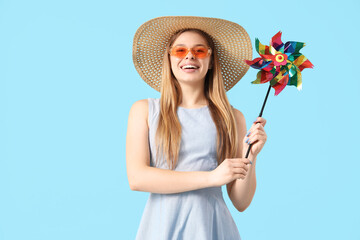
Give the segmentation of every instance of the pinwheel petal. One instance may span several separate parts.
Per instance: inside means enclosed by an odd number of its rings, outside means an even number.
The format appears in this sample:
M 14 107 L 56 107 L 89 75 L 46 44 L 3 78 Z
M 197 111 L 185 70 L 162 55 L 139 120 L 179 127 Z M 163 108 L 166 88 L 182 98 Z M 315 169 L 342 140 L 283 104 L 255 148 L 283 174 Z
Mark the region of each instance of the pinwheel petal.
M 270 45 L 269 48 L 270 53 L 273 55 L 275 55 L 277 52 L 275 48 L 274 47 Z
M 297 70 L 297 75 L 296 73 L 297 80 L 297 84 L 296 86 L 299 91 L 302 90 L 302 75 L 300 70 Z
M 299 91 L 302 90 L 302 75 L 300 70 L 299 69 L 297 75 L 296 73 L 297 81 L 297 85 L 295 85 Z
M 255 43 L 256 47 L 256 51 L 257 51 L 259 55 L 266 54 L 270 54 L 269 47 L 260 43 L 259 39 L 256 38 Z
M 294 62 L 295 60 L 301 56 L 303 56 L 303 54 L 299 53 L 295 53 L 290 55 L 289 54 L 288 59 L 290 62 Z
M 275 51 L 279 51 L 283 53 L 284 53 L 284 48 L 283 50 L 284 45 L 281 39 L 281 35 L 282 33 L 280 30 L 278 33 L 273 36 L 270 42 L 270 46 L 274 47 L 277 50 Z
M 287 70 L 288 68 L 289 74 L 290 79 L 297 74 L 298 70 L 297 66 L 291 63 L 288 63 L 286 66 Z
M 248 64 L 248 65 L 256 69 L 262 69 L 268 66 L 271 62 L 270 60 L 270 62 L 263 60 L 265 59 L 259 58 L 257 58 L 251 61 L 247 60 L 244 61 Z
M 287 74 L 284 76 L 280 73 L 270 82 L 271 86 L 275 89 L 275 96 L 277 96 L 286 86 L 288 82 L 289 78 L 289 74 Z M 273 81 L 273 85 L 272 83 Z M 279 79 L 281 80 L 278 80 Z
M 289 77 L 290 77 L 289 81 L 287 85 L 292 85 L 297 87 L 299 91 L 300 89 L 301 91 L 301 83 L 302 85 L 301 78 L 301 73 L 299 69 L 294 65 L 292 65 L 289 72 Z
M 281 68 L 279 67 L 274 66 L 270 71 L 273 75 L 274 76 L 278 75 L 280 72 Z
M 313 68 L 314 66 L 307 58 L 306 61 L 305 61 L 299 66 L 298 67 L 301 72 L 304 68 Z
M 288 56 L 292 54 L 296 54 L 300 52 L 298 51 L 305 46 L 305 43 L 293 41 L 289 41 L 285 43 L 284 52 L 284 53 L 288 55 Z
M 269 65 L 265 66 L 262 70 L 267 71 L 272 71 L 270 70 L 274 69 L 274 63 L 271 61 Z M 274 72 L 271 72 L 274 74 L 276 69 L 275 68 Z
M 274 76 L 271 72 L 263 71 L 264 70 L 257 72 L 257 79 L 250 83 L 256 84 L 260 84 L 265 83 L 271 80 L 271 78 L 272 80 Z
M 299 69 L 301 71 L 305 68 L 313 68 L 313 64 L 303 55 L 302 54 L 296 58 L 293 62 L 293 64 L 295 64 Z
M 264 60 L 269 61 L 274 61 L 275 60 L 275 56 L 270 54 L 266 55 L 264 54 L 260 54 L 260 55 Z

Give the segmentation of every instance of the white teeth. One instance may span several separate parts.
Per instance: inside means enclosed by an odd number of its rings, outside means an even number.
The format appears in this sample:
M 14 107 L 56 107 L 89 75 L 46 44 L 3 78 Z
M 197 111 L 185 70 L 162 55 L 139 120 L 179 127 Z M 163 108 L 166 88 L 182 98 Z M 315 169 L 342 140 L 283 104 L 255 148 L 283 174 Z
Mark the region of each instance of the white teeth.
M 186 65 L 181 68 L 186 69 L 195 69 L 199 68 L 199 67 L 192 65 Z

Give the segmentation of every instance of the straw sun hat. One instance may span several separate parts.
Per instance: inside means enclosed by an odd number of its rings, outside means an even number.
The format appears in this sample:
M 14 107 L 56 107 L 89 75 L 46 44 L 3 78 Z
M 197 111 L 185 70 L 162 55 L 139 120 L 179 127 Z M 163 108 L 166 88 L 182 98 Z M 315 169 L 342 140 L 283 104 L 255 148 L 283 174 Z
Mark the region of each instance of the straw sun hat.
M 252 60 L 252 47 L 250 38 L 245 29 L 236 23 L 222 19 L 205 17 L 183 16 L 166 16 L 152 19 L 141 25 L 136 32 L 133 41 L 133 61 L 136 69 L 143 80 L 155 90 L 160 91 L 163 55 L 166 49 L 166 45 L 173 34 L 179 30 L 187 28 L 194 28 L 199 29 L 205 32 L 211 37 L 214 42 L 216 52 L 220 61 L 221 70 L 224 81 L 224 85 L 226 92 L 230 89 L 242 78 L 249 68 L 243 59 Z

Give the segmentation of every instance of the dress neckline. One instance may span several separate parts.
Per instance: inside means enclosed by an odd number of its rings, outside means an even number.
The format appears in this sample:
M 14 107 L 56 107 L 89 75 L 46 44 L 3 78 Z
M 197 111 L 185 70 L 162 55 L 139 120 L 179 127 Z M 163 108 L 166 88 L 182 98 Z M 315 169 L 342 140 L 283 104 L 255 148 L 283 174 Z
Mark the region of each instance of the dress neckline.
M 209 107 L 207 106 L 209 105 L 205 105 L 205 106 L 197 108 L 187 108 L 179 106 L 177 107 L 179 108 L 189 110 L 197 110 L 205 108 Z

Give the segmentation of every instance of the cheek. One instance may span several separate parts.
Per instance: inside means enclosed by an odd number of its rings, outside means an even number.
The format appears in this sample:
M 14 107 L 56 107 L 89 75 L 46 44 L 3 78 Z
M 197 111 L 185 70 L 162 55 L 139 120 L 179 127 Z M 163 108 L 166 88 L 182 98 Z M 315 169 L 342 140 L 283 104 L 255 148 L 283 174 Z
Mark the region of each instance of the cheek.
M 211 66 L 210 61 L 205 61 L 203 63 L 204 69 L 207 73 L 208 70 Z
M 177 71 L 178 61 L 175 60 L 177 59 L 172 59 L 171 57 L 170 62 L 171 69 L 174 73 L 174 71 Z
M 176 71 L 176 64 L 172 62 L 171 65 L 171 69 L 172 71 Z

